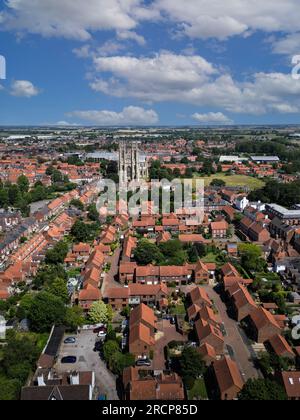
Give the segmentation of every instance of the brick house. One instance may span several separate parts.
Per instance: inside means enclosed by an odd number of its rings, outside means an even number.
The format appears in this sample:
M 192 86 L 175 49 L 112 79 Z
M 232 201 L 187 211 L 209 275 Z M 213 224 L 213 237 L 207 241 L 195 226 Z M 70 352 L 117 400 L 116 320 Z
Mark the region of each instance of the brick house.
M 123 382 L 124 400 L 139 401 L 137 400 L 148 401 L 158 400 L 165 401 L 178 401 L 186 399 L 182 379 L 175 373 L 162 373 L 156 376 L 151 372 L 144 371 L 142 376 L 138 368 L 129 367 L 124 370 L 123 375 Z
M 199 260 L 195 267 L 195 269 L 194 274 L 195 272 L 194 279 L 196 284 L 208 284 L 209 280 L 214 274 L 216 270 L 216 265 L 214 264 L 206 264 L 202 262 Z
M 232 307 L 235 315 L 236 320 L 239 322 L 248 317 L 251 313 L 257 309 L 257 306 L 251 295 L 247 289 L 241 284 L 237 283 L 229 288 L 227 292 L 230 298 Z
M 282 331 L 280 327 L 272 314 L 264 309 L 265 308 L 260 307 L 251 313 L 249 318 L 250 320 L 250 325 L 253 338 L 257 343 L 264 343 L 266 342 L 276 335 L 281 335 Z
M 215 361 L 213 365 L 213 369 L 215 376 L 217 384 L 218 396 L 221 400 L 235 400 L 240 392 L 244 386 L 244 380 L 243 380 L 237 364 L 227 356 L 221 360 Z
M 121 310 L 128 306 L 136 306 L 142 303 L 149 306 L 153 306 L 160 307 L 161 300 L 168 298 L 169 293 L 167 287 L 163 284 L 157 285 L 153 285 L 131 284 L 126 288 L 115 288 L 108 290 L 107 295 L 107 299 L 108 303 L 112 306 L 114 310 Z
M 227 237 L 227 234 L 229 227 L 228 223 L 224 220 L 220 221 L 212 222 L 211 225 L 211 232 L 213 239 L 223 239 Z
M 135 355 L 136 359 L 145 358 L 150 358 L 151 354 L 154 350 L 155 344 L 155 338 L 157 318 L 156 318 L 152 309 L 145 305 L 143 303 L 134 309 L 133 309 L 130 315 L 129 328 L 130 333 L 129 336 L 129 352 Z

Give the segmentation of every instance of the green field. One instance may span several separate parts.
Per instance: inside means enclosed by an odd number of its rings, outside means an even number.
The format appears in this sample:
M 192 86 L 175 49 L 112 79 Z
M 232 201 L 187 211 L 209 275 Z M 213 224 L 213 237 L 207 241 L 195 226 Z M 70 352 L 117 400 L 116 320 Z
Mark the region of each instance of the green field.
M 216 174 L 210 177 L 204 177 L 205 185 L 206 187 L 210 185 L 211 182 L 215 179 L 219 179 L 224 181 L 228 187 L 236 187 L 240 186 L 242 187 L 246 186 L 250 188 L 250 190 L 254 190 L 262 188 L 266 185 L 265 184 L 262 180 L 248 176 L 244 175 L 233 175 L 227 176 L 224 174 Z

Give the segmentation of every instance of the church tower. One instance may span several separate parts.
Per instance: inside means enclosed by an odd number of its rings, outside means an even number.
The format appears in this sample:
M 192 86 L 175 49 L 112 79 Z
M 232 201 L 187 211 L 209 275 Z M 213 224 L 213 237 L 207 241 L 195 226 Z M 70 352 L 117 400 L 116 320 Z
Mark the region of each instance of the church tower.
M 124 141 L 120 141 L 119 148 L 119 179 L 120 185 L 126 185 L 130 182 L 135 181 L 139 182 L 143 178 L 148 176 L 148 169 L 147 162 L 142 162 L 139 149 L 139 142 L 135 141 L 128 142 Z

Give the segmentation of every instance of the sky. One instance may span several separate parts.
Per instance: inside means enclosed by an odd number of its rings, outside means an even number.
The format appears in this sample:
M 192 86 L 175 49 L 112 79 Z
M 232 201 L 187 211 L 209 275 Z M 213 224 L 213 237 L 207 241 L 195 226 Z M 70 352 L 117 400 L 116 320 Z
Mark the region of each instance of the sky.
M 300 56 L 300 4 L 298 0 L 137 0 L 0 0 L 0 125 L 129 126 L 182 125 L 279 124 L 300 124 L 300 78 L 292 77 L 293 56 Z M 6 61 L 6 78 L 1 80 L 1 64 Z

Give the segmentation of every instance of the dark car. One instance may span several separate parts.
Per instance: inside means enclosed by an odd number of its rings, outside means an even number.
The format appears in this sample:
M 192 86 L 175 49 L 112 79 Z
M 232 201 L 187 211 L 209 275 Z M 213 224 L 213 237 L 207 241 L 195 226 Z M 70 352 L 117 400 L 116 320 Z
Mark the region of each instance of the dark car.
M 75 344 L 76 342 L 76 338 L 74 337 L 69 337 L 64 340 L 64 344 Z
M 98 342 L 96 342 L 95 345 L 94 350 L 95 352 L 99 352 L 102 351 L 103 347 L 103 343 L 100 341 Z
M 64 357 L 61 359 L 61 363 L 64 364 L 75 364 L 77 362 L 77 358 L 74 356 L 66 356 L 68 357 Z
M 139 367 L 143 367 L 143 366 L 147 367 L 151 367 L 152 364 L 150 360 L 148 359 L 142 359 L 140 360 L 139 360 L 136 362 L 136 366 Z
M 171 325 L 176 325 L 176 318 L 175 317 L 171 317 L 170 320 Z

